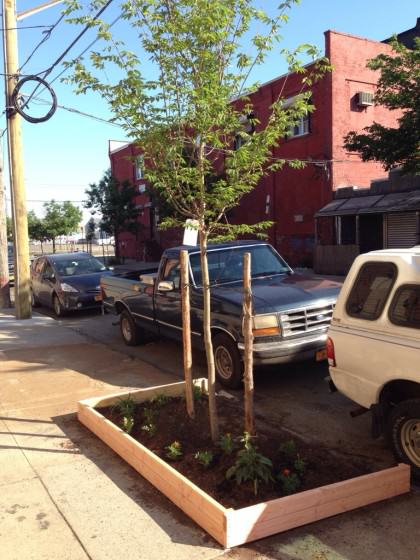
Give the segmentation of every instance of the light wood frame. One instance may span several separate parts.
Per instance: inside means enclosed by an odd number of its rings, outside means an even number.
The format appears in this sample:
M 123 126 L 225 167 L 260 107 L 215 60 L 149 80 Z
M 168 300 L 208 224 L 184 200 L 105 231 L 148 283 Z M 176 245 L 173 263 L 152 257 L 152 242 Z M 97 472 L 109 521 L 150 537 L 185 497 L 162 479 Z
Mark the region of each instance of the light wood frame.
M 97 409 L 115 404 L 120 399 L 129 395 L 137 402 L 148 401 L 157 395 L 180 396 L 184 394 L 184 382 L 180 382 L 151 388 L 120 392 L 106 397 L 88 399 L 78 402 L 78 419 L 109 446 L 145 478 L 182 510 L 224 547 L 233 547 L 364 506 L 408 492 L 410 488 L 410 466 L 403 464 L 373 473 L 365 475 L 236 510 L 224 507 L 167 463 L 104 417 Z M 202 389 L 206 390 L 206 379 L 194 380 Z

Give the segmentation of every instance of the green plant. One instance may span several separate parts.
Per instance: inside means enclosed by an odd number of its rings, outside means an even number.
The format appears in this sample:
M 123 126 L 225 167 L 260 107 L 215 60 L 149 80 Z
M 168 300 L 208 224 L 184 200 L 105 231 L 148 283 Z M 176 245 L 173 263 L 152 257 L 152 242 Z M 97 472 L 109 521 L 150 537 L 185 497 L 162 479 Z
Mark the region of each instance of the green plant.
M 194 456 L 195 459 L 202 465 L 206 468 L 210 466 L 212 462 L 214 457 L 213 456 L 213 452 L 205 450 L 207 451 L 198 451 Z
M 135 406 L 136 406 L 135 402 L 131 396 L 130 393 L 127 397 L 119 399 L 113 406 L 112 408 L 117 411 L 123 416 L 131 416 L 134 414 Z
M 154 404 L 159 408 L 168 403 L 171 399 L 172 398 L 164 394 L 160 393 L 161 394 L 158 394 L 150 401 Z
M 176 441 L 174 441 L 169 445 L 164 448 L 167 450 L 166 456 L 170 459 L 173 460 L 179 459 L 182 455 L 182 446 L 180 442 Z
M 154 435 L 155 434 L 157 429 L 156 422 L 157 412 L 151 409 L 147 408 L 146 407 L 143 411 L 143 417 L 145 421 L 145 423 L 142 427 L 141 429 L 146 432 L 150 435 Z
M 192 389 L 193 391 L 193 397 L 194 401 L 198 402 L 202 399 L 203 395 L 203 392 L 199 386 L 195 385 L 194 384 Z
M 220 447 L 224 454 L 228 455 L 232 454 L 235 448 L 235 442 L 230 433 L 225 433 L 227 434 L 222 435 L 219 440 L 218 445 Z
M 257 452 L 257 447 L 253 445 L 251 441 L 252 437 L 249 433 L 245 432 L 243 437 L 239 440 L 243 443 L 243 448 L 238 452 L 235 464 L 229 468 L 226 474 L 227 479 L 235 477 L 237 485 L 252 480 L 255 496 L 258 492 L 258 486 L 260 482 L 267 483 L 273 480 L 272 473 L 272 463 L 270 459 Z
M 131 415 L 126 415 L 124 416 L 123 417 L 123 430 L 127 433 L 129 434 L 131 432 L 134 425 L 134 417 Z
M 299 474 L 301 476 L 303 475 L 306 469 L 306 461 L 303 459 L 301 457 L 298 453 L 295 461 L 294 462 L 294 467 L 295 469 Z
M 289 458 L 292 459 L 297 455 L 297 449 L 295 441 L 291 439 L 287 441 L 283 443 L 282 443 L 279 449 L 281 452 Z
M 301 481 L 299 477 L 296 473 L 291 472 L 289 469 L 285 468 L 279 473 L 278 478 L 282 484 L 282 488 L 283 492 L 287 495 L 295 493 L 300 486 L 301 485 Z

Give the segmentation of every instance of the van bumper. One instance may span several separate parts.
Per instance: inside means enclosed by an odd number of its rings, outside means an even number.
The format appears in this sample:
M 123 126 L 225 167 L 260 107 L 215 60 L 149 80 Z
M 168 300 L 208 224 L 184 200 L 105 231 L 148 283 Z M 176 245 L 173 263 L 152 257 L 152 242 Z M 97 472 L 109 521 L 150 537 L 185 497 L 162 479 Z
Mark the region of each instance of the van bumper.
M 327 332 L 322 332 L 324 333 L 302 337 L 297 339 L 285 340 L 273 342 L 254 342 L 253 349 L 253 360 L 255 365 L 262 365 L 288 363 L 302 360 L 315 359 L 317 351 L 326 349 Z M 243 355 L 244 343 L 238 343 L 238 348 Z

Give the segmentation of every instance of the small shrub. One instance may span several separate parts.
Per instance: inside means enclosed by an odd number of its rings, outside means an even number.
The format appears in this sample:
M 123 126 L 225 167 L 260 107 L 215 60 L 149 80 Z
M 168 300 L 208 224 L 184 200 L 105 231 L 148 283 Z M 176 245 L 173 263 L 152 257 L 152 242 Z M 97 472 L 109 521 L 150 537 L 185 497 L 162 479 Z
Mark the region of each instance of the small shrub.
M 299 476 L 295 473 L 291 472 L 289 469 L 285 468 L 279 473 L 278 478 L 282 485 L 282 489 L 285 495 L 289 495 L 295 493 L 300 486 L 301 482 Z
M 182 455 L 182 446 L 180 442 L 176 441 L 174 441 L 169 445 L 164 448 L 167 450 L 166 456 L 170 459 L 173 460 L 179 459 Z
M 130 394 L 126 397 L 120 399 L 113 405 L 112 410 L 116 410 L 118 412 L 123 416 L 133 416 L 136 404 Z
M 159 408 L 168 403 L 171 399 L 172 398 L 164 394 L 158 394 L 150 401 L 153 403 Z
M 155 435 L 157 428 L 156 424 L 145 424 L 140 428 L 151 436 Z
M 249 433 L 245 432 L 243 437 L 239 440 L 243 443 L 244 448 L 238 452 L 235 464 L 229 468 L 226 474 L 227 479 L 235 477 L 237 485 L 249 481 L 253 482 L 254 491 L 255 496 L 258 492 L 258 486 L 260 482 L 267 483 L 273 480 L 272 473 L 272 463 L 270 459 L 257 452 L 257 447 L 250 442 L 252 437 Z
M 125 432 L 129 434 L 134 426 L 134 417 L 131 415 L 126 415 L 124 416 L 123 417 L 123 425 L 122 427 Z
M 203 392 L 199 386 L 195 385 L 194 384 L 192 388 L 193 392 L 193 400 L 197 402 L 201 400 L 203 396 Z
M 232 454 L 235 448 L 235 443 L 230 433 L 225 433 L 227 434 L 222 435 L 219 440 L 218 445 L 224 454 L 228 455 Z
M 200 464 L 204 466 L 204 468 L 209 468 L 213 460 L 213 453 L 210 451 L 198 451 L 194 456 L 194 457 Z
M 148 424 L 153 424 L 156 422 L 157 414 L 154 410 L 146 408 L 143 411 L 143 417 L 147 425 Z
M 296 457 L 297 453 L 297 449 L 295 441 L 291 439 L 282 444 L 279 449 L 282 453 L 288 457 L 288 458 L 293 459 Z
M 299 453 L 294 463 L 294 467 L 295 469 L 299 474 L 301 476 L 303 475 L 306 469 L 306 461 L 300 457 Z

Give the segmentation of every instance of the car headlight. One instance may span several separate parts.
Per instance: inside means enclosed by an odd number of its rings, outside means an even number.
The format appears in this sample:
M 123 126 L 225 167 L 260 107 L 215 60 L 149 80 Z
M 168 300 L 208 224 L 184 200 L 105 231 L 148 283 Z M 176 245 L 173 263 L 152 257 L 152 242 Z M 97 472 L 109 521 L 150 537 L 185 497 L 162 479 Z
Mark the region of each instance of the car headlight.
M 61 283 L 61 291 L 65 292 L 69 292 L 76 293 L 78 292 L 78 290 L 72 286 L 66 283 Z
M 280 329 L 277 316 L 273 314 L 274 315 L 257 315 L 253 317 L 253 336 L 262 336 L 277 335 L 281 334 L 281 329 Z

